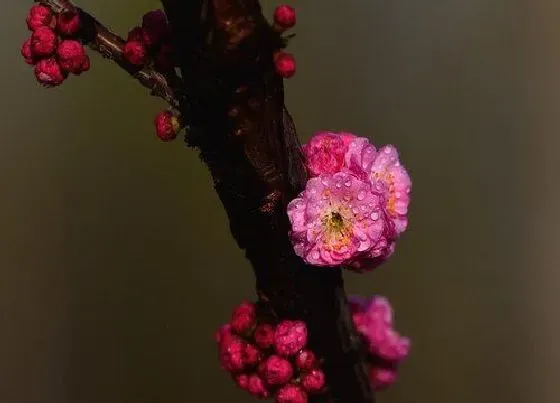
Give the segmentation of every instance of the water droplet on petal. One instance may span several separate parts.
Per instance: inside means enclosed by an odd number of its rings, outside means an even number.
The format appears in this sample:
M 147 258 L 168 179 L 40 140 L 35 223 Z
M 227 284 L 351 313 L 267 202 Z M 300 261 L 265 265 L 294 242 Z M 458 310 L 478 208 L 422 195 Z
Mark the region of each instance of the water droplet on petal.
M 374 220 L 378 220 L 379 218 L 379 213 L 377 212 L 372 212 L 370 216 L 371 219 Z
M 360 191 L 358 194 L 357 199 L 360 201 L 364 200 L 365 196 L 365 192 L 364 191 Z

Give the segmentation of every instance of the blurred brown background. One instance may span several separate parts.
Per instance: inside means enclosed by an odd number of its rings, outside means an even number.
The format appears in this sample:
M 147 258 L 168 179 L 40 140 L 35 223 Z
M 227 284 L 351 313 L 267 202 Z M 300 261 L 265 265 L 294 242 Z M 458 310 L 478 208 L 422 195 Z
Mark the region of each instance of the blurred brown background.
M 396 144 L 414 180 L 410 230 L 399 244 L 396 255 L 382 270 L 365 277 L 347 276 L 347 290 L 352 293 L 388 295 L 397 311 L 397 328 L 414 340 L 412 355 L 403 367 L 399 384 L 378 398 L 384 403 L 559 403 L 559 369 L 558 224 L 558 104 L 559 2 L 550 0 L 345 0 L 292 0 L 299 10 L 297 37 L 290 48 L 297 56 L 299 72 L 288 84 L 288 101 L 303 140 L 319 129 L 346 129 L 384 143 Z M 252 398 L 237 390 L 218 366 L 212 337 L 215 328 L 227 319 L 235 302 L 253 295 L 253 278 L 249 266 L 229 235 L 226 217 L 210 184 L 209 175 L 193 150 L 185 149 L 181 141 L 163 145 L 155 139 L 151 118 L 164 106 L 109 62 L 93 55 L 91 72 L 54 90 L 40 89 L 18 51 L 27 34 L 23 19 L 32 1 L 2 0 L 0 128 L 0 403 L 85 403 L 250 402 Z M 159 5 L 156 1 L 79 0 L 79 4 L 122 34 L 138 22 L 142 13 Z M 277 2 L 265 1 L 269 16 Z

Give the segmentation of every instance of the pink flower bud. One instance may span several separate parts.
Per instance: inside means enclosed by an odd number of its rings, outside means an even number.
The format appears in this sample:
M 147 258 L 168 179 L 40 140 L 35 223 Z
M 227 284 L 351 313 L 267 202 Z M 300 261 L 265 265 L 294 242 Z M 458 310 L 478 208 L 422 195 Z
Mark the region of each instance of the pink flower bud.
M 36 28 L 31 37 L 31 49 L 34 55 L 41 57 L 47 57 L 53 55 L 57 47 L 58 40 L 57 36 L 51 28 L 44 26 Z
M 83 71 L 83 68 L 85 56 L 85 51 L 83 45 L 79 41 L 73 40 L 63 40 L 59 45 L 57 50 L 58 60 L 60 65 L 63 70 L 76 74 L 78 74 Z
M 274 343 L 274 328 L 270 325 L 265 324 L 257 326 L 254 333 L 254 338 L 257 345 L 262 349 L 267 349 L 271 347 Z
M 219 349 L 219 358 L 222 366 L 226 371 L 231 372 L 241 371 L 245 366 L 243 357 L 246 343 L 240 339 L 235 337 L 230 338 L 224 338 L 220 344 Z
M 124 44 L 123 52 L 124 58 L 131 64 L 135 66 L 141 66 L 146 63 L 147 55 L 147 51 L 143 43 L 138 41 L 129 41 Z
M 325 383 L 325 376 L 322 370 L 316 369 L 303 376 L 302 385 L 305 391 L 312 393 L 318 392 L 324 387 Z
M 276 71 L 281 77 L 286 78 L 291 78 L 295 74 L 296 70 L 296 64 L 295 59 L 293 55 L 287 52 L 280 51 L 275 54 L 274 60 L 275 62 Z
M 276 403 L 307 403 L 307 396 L 305 392 L 301 388 L 293 384 L 289 384 L 284 386 L 277 392 L 276 397 Z
M 56 24 L 56 19 L 54 15 L 50 9 L 46 6 L 37 4 L 37 5 L 32 6 L 27 16 L 26 21 L 28 27 L 32 32 L 41 27 L 45 27 L 54 28 Z
M 32 51 L 31 46 L 31 39 L 27 39 L 23 44 L 21 49 L 21 53 L 24 59 L 27 64 L 31 65 L 35 64 L 35 58 Z
M 242 302 L 234 311 L 230 323 L 233 331 L 239 335 L 243 335 L 249 332 L 255 324 L 256 317 L 256 313 L 254 304 L 247 302 Z
M 296 24 L 296 13 L 294 8 L 288 5 L 280 5 L 276 7 L 274 14 L 274 21 L 276 25 L 284 30 L 291 28 Z
M 265 362 L 264 369 L 262 369 L 263 373 L 263 377 L 269 385 L 281 385 L 286 383 L 292 378 L 293 374 L 293 369 L 291 363 L 285 359 L 275 355 L 271 355 Z
M 247 390 L 253 395 L 259 398 L 267 398 L 270 394 L 263 380 L 256 374 L 251 374 L 249 377 Z
M 314 353 L 309 350 L 305 349 L 300 351 L 296 357 L 295 363 L 298 368 L 303 371 L 308 371 L 314 368 L 316 364 L 316 358 Z
M 43 86 L 48 87 L 55 87 L 59 85 L 64 81 L 66 77 L 56 60 L 52 58 L 40 60 L 35 66 L 35 75 L 37 79 Z
M 244 361 L 246 366 L 253 366 L 257 364 L 260 360 L 262 356 L 262 354 L 260 350 L 255 346 L 251 344 L 247 343 L 245 347 L 244 356 Z
M 287 320 L 281 322 L 277 327 L 275 333 L 275 347 L 276 351 L 279 355 L 286 356 L 294 355 L 306 345 L 307 341 L 307 331 L 305 323 L 301 321 L 291 321 Z
M 70 37 L 75 35 L 79 32 L 80 28 L 80 18 L 78 13 L 72 12 L 67 12 L 59 15 L 57 19 L 57 30 L 59 34 Z

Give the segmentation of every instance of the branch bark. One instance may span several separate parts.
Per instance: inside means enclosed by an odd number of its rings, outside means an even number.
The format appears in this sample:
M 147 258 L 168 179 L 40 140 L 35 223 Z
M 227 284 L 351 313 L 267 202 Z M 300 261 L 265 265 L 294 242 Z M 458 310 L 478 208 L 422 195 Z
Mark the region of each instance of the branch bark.
M 176 45 L 180 47 L 182 75 L 190 101 L 191 130 L 188 139 L 190 144 L 198 147 L 213 176 L 216 190 L 228 214 L 232 234 L 253 266 L 259 298 L 266 301 L 280 317 L 304 320 L 308 326 L 311 348 L 324 359 L 324 367 L 330 390 L 329 395 L 317 397 L 316 402 L 372 403 L 375 399 L 366 371 L 365 360 L 360 339 L 351 319 L 344 290 L 341 269 L 310 267 L 295 255 L 288 237 L 290 227 L 286 213 L 286 205 L 305 185 L 305 171 L 294 125 L 284 105 L 283 80 L 275 74 L 273 53 L 284 45 L 284 41 L 266 22 L 258 0 L 162 0 L 173 29 Z

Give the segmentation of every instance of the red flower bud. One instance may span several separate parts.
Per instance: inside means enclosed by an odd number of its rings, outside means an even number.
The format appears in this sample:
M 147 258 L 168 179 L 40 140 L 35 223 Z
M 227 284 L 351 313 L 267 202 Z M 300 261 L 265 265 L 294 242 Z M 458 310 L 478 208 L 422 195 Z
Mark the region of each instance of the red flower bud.
M 33 33 L 31 37 L 31 49 L 33 54 L 39 57 L 46 57 L 52 55 L 55 51 L 57 46 L 58 40 L 57 36 L 51 28 L 43 26 L 44 27 L 38 27 Z
M 293 55 L 286 52 L 280 51 L 275 54 L 274 61 L 276 70 L 279 75 L 284 78 L 291 78 L 295 74 L 296 70 L 296 64 L 295 59 Z
M 285 359 L 275 355 L 271 355 L 265 362 L 264 367 L 259 369 L 262 371 L 262 375 L 266 382 L 270 385 L 281 385 L 286 383 L 292 378 L 293 374 L 293 369 L 291 363 Z
M 219 358 L 222 368 L 229 372 L 235 372 L 243 370 L 245 366 L 243 355 L 245 348 L 246 343 L 242 340 L 236 337 L 228 338 L 222 340 L 219 347 Z
M 130 30 L 128 34 L 127 41 L 132 41 L 143 42 L 143 29 L 140 27 L 136 27 L 131 30 Z
M 255 342 L 260 348 L 264 349 L 268 349 L 273 345 L 274 341 L 274 328 L 270 325 L 264 324 L 259 326 L 255 329 L 254 336 Z
M 166 15 L 163 11 L 158 9 L 159 10 L 154 10 L 144 15 L 142 25 L 144 42 L 147 47 L 151 47 L 160 44 L 169 35 L 170 29 L 168 24 Z
M 249 377 L 248 386 L 247 390 L 253 395 L 260 398 L 267 398 L 270 394 L 266 387 L 264 381 L 256 374 L 251 374 Z
M 262 356 L 262 354 L 260 350 L 255 346 L 251 344 L 247 344 L 245 347 L 244 356 L 244 361 L 247 366 L 253 366 L 257 364 L 260 360 Z
M 79 32 L 80 28 L 80 17 L 78 13 L 72 12 L 66 12 L 58 15 L 57 22 L 57 29 L 58 33 L 64 36 L 74 36 Z
M 136 66 L 140 66 L 146 64 L 147 52 L 146 48 L 142 42 L 136 41 L 130 41 L 125 44 L 123 49 L 124 57 L 129 63 Z
M 289 356 L 294 355 L 306 345 L 307 341 L 307 329 L 305 323 L 301 321 L 295 321 L 283 320 L 277 327 L 275 333 L 275 348 L 277 353 L 282 356 Z
M 310 372 L 303 377 L 302 381 L 302 385 L 305 391 L 312 393 L 321 391 L 320 390 L 324 387 L 325 383 L 325 376 L 323 371 L 316 369 Z
M 45 27 L 54 28 L 56 24 L 56 19 L 54 15 L 51 10 L 47 6 L 41 5 L 35 5 L 31 7 L 31 8 L 27 16 L 26 21 L 28 28 L 33 31 L 40 27 Z
M 59 63 L 62 69 L 66 71 L 71 73 L 78 74 L 82 72 L 83 70 L 85 56 L 85 51 L 83 45 L 79 41 L 73 40 L 64 40 L 59 44 L 57 52 Z
M 177 135 L 180 129 L 180 124 L 178 118 L 174 116 L 170 111 L 164 111 L 157 114 L 154 123 L 156 127 L 156 133 L 160 140 L 165 141 L 170 141 L 174 139 Z
M 276 7 L 274 14 L 274 21 L 277 26 L 283 30 L 291 28 L 296 24 L 296 13 L 294 8 L 288 5 L 280 5 Z
M 288 384 L 283 387 L 277 392 L 276 399 L 276 403 L 307 403 L 307 396 L 305 392 L 301 388 L 297 386 L 292 384 Z
M 55 87 L 59 85 L 64 81 L 66 77 L 64 73 L 57 62 L 54 58 L 40 60 L 35 66 L 34 72 L 37 79 L 43 86 L 48 87 Z
M 256 317 L 256 313 L 254 304 L 247 302 L 242 302 L 234 311 L 230 323 L 233 331 L 239 335 L 243 335 L 251 330 L 255 323 Z
M 298 368 L 303 371 L 308 371 L 314 368 L 316 364 L 316 358 L 313 352 L 309 350 L 303 349 L 305 350 L 300 351 L 296 357 L 295 363 Z
M 32 51 L 31 46 L 31 39 L 27 39 L 23 44 L 21 49 L 21 53 L 26 63 L 31 65 L 35 64 L 35 58 Z

